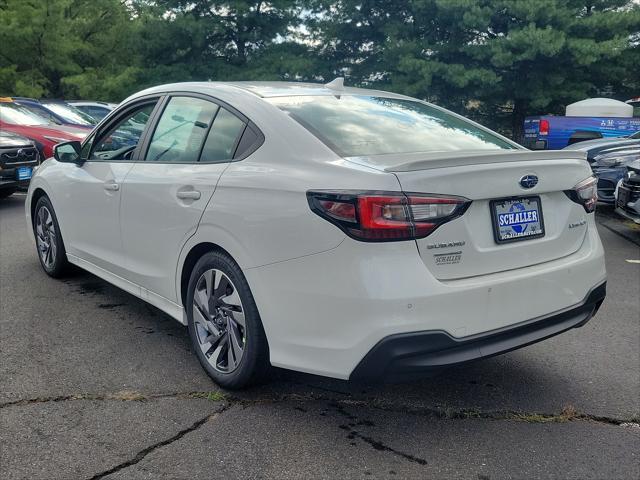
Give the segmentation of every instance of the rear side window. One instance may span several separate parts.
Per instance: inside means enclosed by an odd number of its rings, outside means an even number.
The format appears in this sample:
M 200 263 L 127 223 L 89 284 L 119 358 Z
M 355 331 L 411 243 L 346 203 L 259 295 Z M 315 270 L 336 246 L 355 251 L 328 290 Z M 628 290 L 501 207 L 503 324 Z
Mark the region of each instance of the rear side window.
M 190 97 L 172 97 L 164 110 L 155 130 L 146 155 L 146 161 L 153 161 L 177 163 L 192 163 L 197 161 L 211 123 L 216 115 L 219 107 L 213 103 L 202 99 Z
M 355 95 L 337 95 L 333 96 L 310 96 L 278 97 L 267 99 L 272 103 L 287 113 L 340 155 L 353 156 L 423 152 L 504 149 L 517 148 L 496 135 L 469 122 L 437 108 L 415 101 L 382 97 Z
M 246 123 L 224 108 L 221 107 L 214 121 L 202 151 L 201 162 L 224 162 L 231 161 L 239 138 L 245 128 Z
M 251 153 L 258 147 L 261 139 L 257 132 L 250 126 L 247 126 L 244 131 L 236 149 L 235 153 L 234 158 L 242 158 L 249 155 Z

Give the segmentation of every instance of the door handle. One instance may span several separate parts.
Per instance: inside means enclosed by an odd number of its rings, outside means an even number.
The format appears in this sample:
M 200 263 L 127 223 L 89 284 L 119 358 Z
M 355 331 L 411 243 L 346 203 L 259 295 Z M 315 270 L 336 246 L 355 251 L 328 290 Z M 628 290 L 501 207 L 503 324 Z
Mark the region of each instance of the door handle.
M 176 195 L 178 199 L 186 199 L 197 200 L 201 198 L 201 192 L 196 190 L 187 190 L 185 191 L 178 191 Z
M 104 189 L 108 191 L 118 191 L 120 187 L 118 183 L 105 183 L 104 185 Z

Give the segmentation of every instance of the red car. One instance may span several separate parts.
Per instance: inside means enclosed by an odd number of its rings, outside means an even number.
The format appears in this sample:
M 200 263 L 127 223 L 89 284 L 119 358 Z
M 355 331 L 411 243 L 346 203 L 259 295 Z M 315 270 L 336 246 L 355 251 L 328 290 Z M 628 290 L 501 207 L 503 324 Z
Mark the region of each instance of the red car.
M 28 138 L 34 141 L 39 151 L 42 160 L 53 156 L 53 147 L 57 144 L 63 142 L 76 140 L 80 141 L 84 139 L 92 129 L 90 128 L 75 127 L 54 125 L 43 118 L 18 105 L 8 98 L 2 98 L 0 101 L 0 130 L 5 131 L 12 132 Z

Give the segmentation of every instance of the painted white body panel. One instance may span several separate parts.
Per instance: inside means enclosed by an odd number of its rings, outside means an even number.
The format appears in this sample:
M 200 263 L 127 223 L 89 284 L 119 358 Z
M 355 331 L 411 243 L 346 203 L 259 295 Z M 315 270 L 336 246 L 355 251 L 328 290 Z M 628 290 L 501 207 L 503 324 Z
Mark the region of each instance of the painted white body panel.
M 566 159 L 554 152 L 555 159 L 518 160 L 518 154 L 504 154 L 495 156 L 504 162 L 434 168 L 425 170 L 396 172 L 404 191 L 460 195 L 473 201 L 468 211 L 461 217 L 442 226 L 429 236 L 417 241 L 422 257 L 430 271 L 438 278 L 444 280 L 481 275 L 533 265 L 569 255 L 581 247 L 586 231 L 586 227 L 568 229 L 568 225 L 587 221 L 587 214 L 581 205 L 568 201 L 563 191 L 571 188 L 592 174 L 589 165 L 581 155 L 579 159 Z M 506 244 L 497 244 L 494 239 L 491 216 L 490 201 L 496 198 L 496 191 L 500 197 L 539 196 L 544 221 L 545 233 L 544 237 Z M 434 254 L 443 253 L 439 250 L 429 249 L 429 245 L 465 240 L 465 245 L 457 250 L 462 253 L 462 262 L 450 265 L 436 265 Z M 525 190 L 517 182 L 526 174 L 535 174 L 540 180 L 535 187 Z
M 44 178 L 50 186 L 47 191 L 56 206 L 56 214 L 64 236 L 67 253 L 77 256 L 118 275 L 123 275 L 124 257 L 119 219 L 122 183 L 126 175 L 134 164 L 122 162 L 87 162 L 81 167 L 71 164 L 62 164 L 51 159 L 44 163 L 38 171 L 36 178 Z
M 211 164 L 158 164 L 141 162 L 135 164 L 125 179 L 122 190 L 121 227 L 122 241 L 125 246 L 125 258 L 126 278 L 174 302 L 178 301 L 174 284 L 176 261 L 184 244 L 195 233 L 202 215 L 212 196 L 221 173 L 228 167 L 229 163 Z M 200 194 L 200 198 L 179 198 L 183 192 Z
M 392 334 L 433 330 L 441 330 L 459 338 L 534 319 L 581 303 L 592 288 L 605 280 L 604 252 L 592 217 L 585 240 L 578 251 L 565 258 L 517 270 L 452 281 L 439 281 L 424 267 L 414 245 L 409 242 L 374 244 L 357 242 L 348 238 L 338 247 L 327 252 L 245 271 L 263 318 L 270 346 L 272 365 L 316 374 L 346 379 L 369 350 L 384 337 Z M 272 302 L 272 298 L 287 298 L 286 302 Z
M 195 83 L 154 87 L 123 101 L 122 106 L 144 94 L 187 91 L 210 95 L 235 107 L 260 129 L 266 139 L 257 151 L 240 161 L 218 164 L 177 164 L 121 162 L 87 162 L 80 166 L 47 160 L 32 178 L 26 205 L 29 224 L 34 193 L 47 193 L 55 208 L 70 261 L 154 305 L 186 324 L 181 278 L 188 253 L 202 244 L 213 244 L 229 253 L 245 273 L 263 322 L 273 365 L 346 379 L 369 350 L 386 335 L 437 329 L 459 338 L 516 324 L 578 305 L 593 287 L 605 281 L 603 252 L 592 215 L 561 193 L 591 174 L 580 153 L 545 155 L 520 149 L 498 154 L 460 152 L 380 158 L 342 158 L 282 111 L 261 99 L 259 95 L 336 94 L 321 86 L 285 87 L 269 84 L 235 84 Z M 323 189 L 437 193 L 463 196 L 473 201 L 467 212 L 422 240 L 382 243 L 358 242 L 310 210 L 306 191 Z M 505 245 L 493 243 L 487 202 L 492 198 L 525 195 L 516 182 L 523 175 L 533 173 L 541 177 L 540 185 L 525 193 L 541 196 L 546 228 L 546 237 Z M 428 244 L 464 240 L 461 250 L 465 261 L 439 270 L 430 257 Z M 200 199 L 178 199 L 177 192 L 199 190 Z M 347 87 L 343 94 L 372 93 Z M 108 183 L 118 184 L 118 190 L 104 190 Z M 523 291 L 536 302 L 522 302 Z M 408 97 L 376 92 L 394 98 Z

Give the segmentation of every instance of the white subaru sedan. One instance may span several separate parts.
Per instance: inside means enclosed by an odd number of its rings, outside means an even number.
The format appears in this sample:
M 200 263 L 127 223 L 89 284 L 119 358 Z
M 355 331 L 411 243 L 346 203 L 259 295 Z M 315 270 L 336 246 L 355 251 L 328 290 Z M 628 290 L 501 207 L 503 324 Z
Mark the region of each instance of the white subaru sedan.
M 605 296 L 606 276 L 602 246 L 595 225 L 596 184 L 582 152 L 531 151 L 465 118 L 423 101 L 393 93 L 344 87 L 339 78 L 327 85 L 276 82 L 184 83 L 154 87 L 131 96 L 110 113 L 83 142 L 62 143 L 33 175 L 25 209 L 43 270 L 52 277 L 62 276 L 68 264 L 77 265 L 155 306 L 187 326 L 195 353 L 208 374 L 224 388 L 241 388 L 263 377 L 270 365 L 342 379 L 404 379 L 428 374 L 441 368 L 513 350 L 585 324 L 596 313 Z

